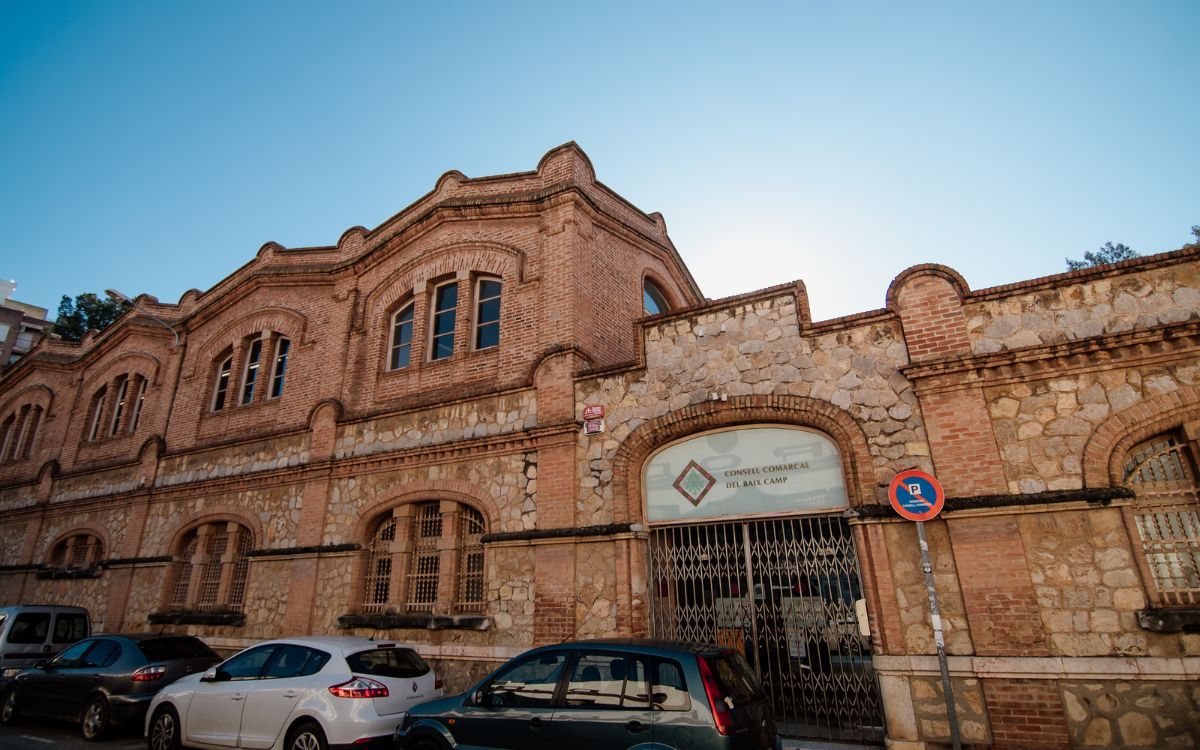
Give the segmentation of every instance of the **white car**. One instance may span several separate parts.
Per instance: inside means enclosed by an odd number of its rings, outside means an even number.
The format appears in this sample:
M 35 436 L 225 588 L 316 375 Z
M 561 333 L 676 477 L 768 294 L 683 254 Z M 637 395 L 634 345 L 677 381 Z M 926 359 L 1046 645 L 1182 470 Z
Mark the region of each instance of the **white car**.
M 254 748 L 264 750 L 321 750 L 341 746 L 390 748 L 392 734 L 411 706 L 443 695 L 443 682 L 412 648 L 390 642 L 358 637 L 311 637 L 274 640 L 248 648 L 202 674 L 189 675 L 163 688 L 152 701 L 147 712 L 146 735 L 150 750 L 175 750 L 181 747 L 206 748 Z

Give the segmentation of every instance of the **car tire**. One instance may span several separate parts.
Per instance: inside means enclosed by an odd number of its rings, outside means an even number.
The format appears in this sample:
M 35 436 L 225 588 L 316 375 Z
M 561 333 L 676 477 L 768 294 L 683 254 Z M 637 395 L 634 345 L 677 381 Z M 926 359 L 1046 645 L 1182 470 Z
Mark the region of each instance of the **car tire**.
M 93 697 L 86 705 L 80 720 L 81 733 L 85 741 L 94 742 L 103 740 L 109 732 L 109 708 L 106 698 L 101 695 Z
M 156 710 L 147 735 L 147 744 L 148 750 L 180 750 L 181 746 L 180 727 L 178 716 L 174 709 L 169 706 L 163 706 Z
M 328 745 L 324 734 L 319 725 L 311 721 L 305 721 L 294 726 L 288 733 L 284 746 L 284 750 L 328 750 Z
M 10 726 L 19 722 L 21 717 L 18 699 L 17 689 L 15 686 L 10 688 L 4 693 L 2 701 L 0 704 L 0 725 Z

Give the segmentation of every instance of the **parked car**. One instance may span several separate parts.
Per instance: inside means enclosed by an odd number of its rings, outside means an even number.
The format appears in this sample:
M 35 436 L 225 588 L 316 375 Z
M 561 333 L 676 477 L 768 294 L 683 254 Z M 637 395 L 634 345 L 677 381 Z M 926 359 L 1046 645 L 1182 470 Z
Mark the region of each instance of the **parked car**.
M 446 750 L 463 747 L 514 750 L 616 750 L 638 746 L 700 750 L 769 750 L 781 747 L 768 698 L 743 656 L 734 649 L 661 640 L 622 639 L 575 642 L 537 648 L 512 660 L 463 695 L 432 701 L 410 710 L 395 735 L 396 750 Z
M 145 730 L 150 750 L 220 746 L 288 750 L 326 750 L 329 746 L 390 747 L 393 732 L 410 706 L 442 695 L 442 681 L 412 647 L 367 638 L 330 636 L 275 640 L 248 648 L 206 672 L 184 678 L 163 689 L 152 701 Z
M 113 725 L 128 723 L 140 725 L 152 698 L 164 686 L 189 673 L 200 673 L 220 661 L 220 657 L 199 639 L 189 636 L 141 634 L 101 634 L 75 643 L 50 660 L 19 672 L 5 689 L 0 707 L 0 723 L 9 725 L 24 717 L 40 717 L 79 722 L 84 740 L 101 740 Z
M 87 609 L 75 606 L 47 605 L 15 605 L 0 607 L 0 691 L 6 682 L 22 670 L 32 666 L 36 661 L 52 658 L 69 645 L 90 636 L 90 617 Z

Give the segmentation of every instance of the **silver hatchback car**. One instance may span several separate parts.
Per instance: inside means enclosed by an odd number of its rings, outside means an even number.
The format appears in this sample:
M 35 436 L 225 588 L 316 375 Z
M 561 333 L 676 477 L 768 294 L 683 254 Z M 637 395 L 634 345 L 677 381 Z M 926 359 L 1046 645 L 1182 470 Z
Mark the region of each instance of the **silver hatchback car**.
M 202 674 L 184 677 L 157 693 L 147 712 L 146 735 L 150 750 L 174 750 L 181 747 L 206 748 L 242 747 L 281 750 L 326 750 L 331 747 L 389 748 L 392 734 L 410 707 L 442 695 L 442 681 L 412 648 L 391 642 L 355 637 L 313 637 L 274 640 L 248 648 Z

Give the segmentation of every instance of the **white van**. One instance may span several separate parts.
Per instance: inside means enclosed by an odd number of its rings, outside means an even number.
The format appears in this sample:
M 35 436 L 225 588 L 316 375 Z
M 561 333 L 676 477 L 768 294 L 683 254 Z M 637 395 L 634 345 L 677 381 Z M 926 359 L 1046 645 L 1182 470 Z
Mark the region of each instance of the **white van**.
M 75 606 L 45 605 L 0 606 L 0 681 L 6 680 L 21 670 L 34 665 L 37 661 L 53 657 L 67 646 L 90 635 L 90 617 L 87 609 Z

